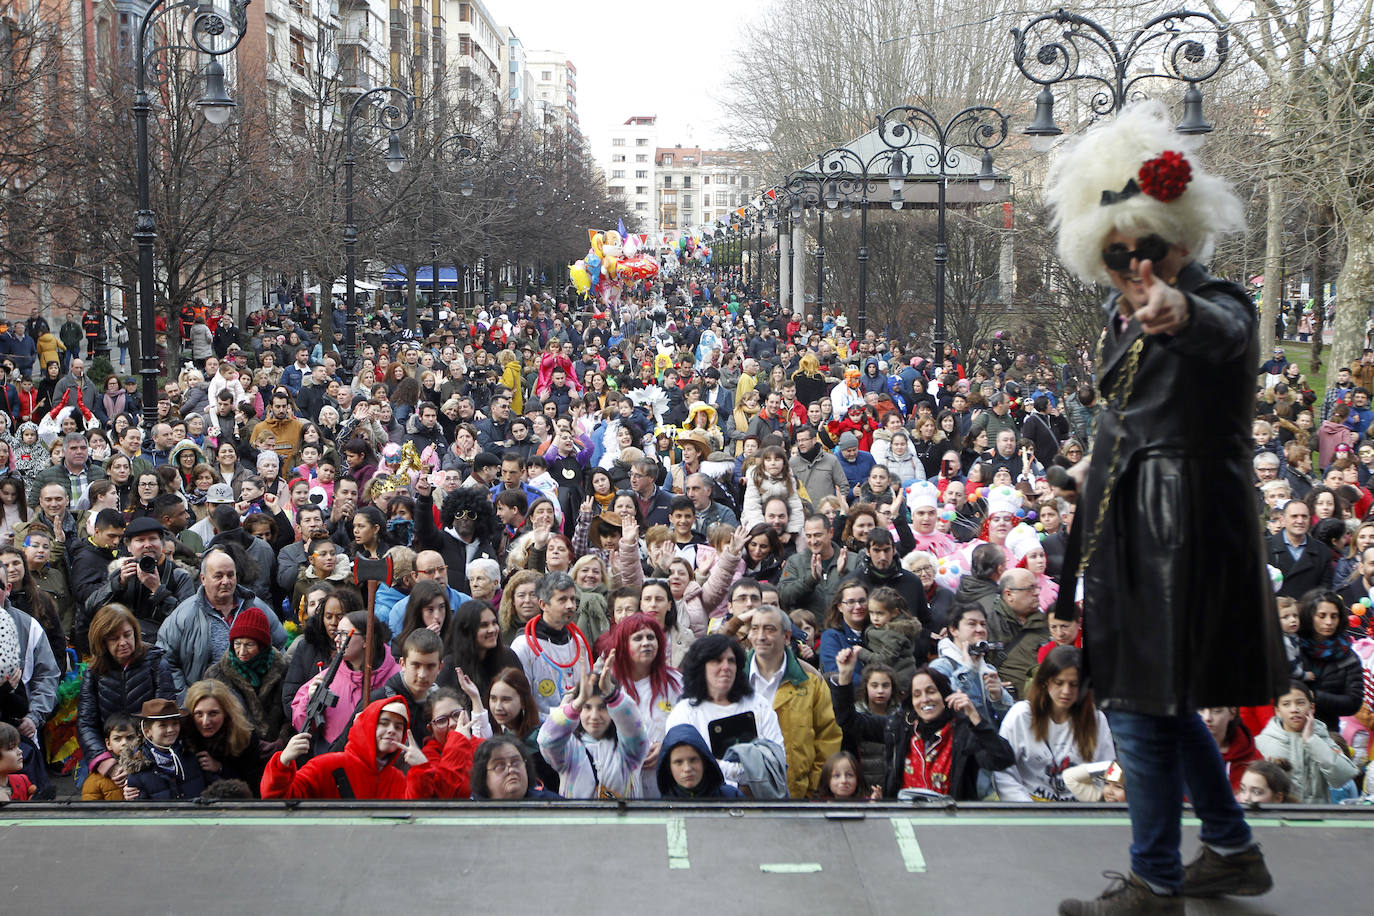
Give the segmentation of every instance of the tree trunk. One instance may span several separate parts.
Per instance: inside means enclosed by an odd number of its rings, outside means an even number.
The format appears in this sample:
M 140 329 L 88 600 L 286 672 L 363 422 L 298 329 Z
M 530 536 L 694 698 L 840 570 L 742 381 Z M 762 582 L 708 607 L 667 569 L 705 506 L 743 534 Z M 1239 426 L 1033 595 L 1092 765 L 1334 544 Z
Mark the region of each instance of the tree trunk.
M 1281 176 L 1271 173 L 1266 180 L 1266 245 L 1264 265 L 1264 283 L 1259 320 L 1261 358 L 1267 359 L 1275 343 L 1275 319 L 1282 307 L 1283 280 L 1282 273 L 1282 212 L 1284 200 Z
M 1332 363 L 1337 366 L 1354 364 L 1358 360 L 1365 345 L 1365 330 L 1371 304 L 1374 300 L 1374 213 L 1358 206 L 1354 200 L 1337 202 L 1337 219 L 1346 239 L 1346 254 L 1336 287 L 1336 306 L 1333 324 Z

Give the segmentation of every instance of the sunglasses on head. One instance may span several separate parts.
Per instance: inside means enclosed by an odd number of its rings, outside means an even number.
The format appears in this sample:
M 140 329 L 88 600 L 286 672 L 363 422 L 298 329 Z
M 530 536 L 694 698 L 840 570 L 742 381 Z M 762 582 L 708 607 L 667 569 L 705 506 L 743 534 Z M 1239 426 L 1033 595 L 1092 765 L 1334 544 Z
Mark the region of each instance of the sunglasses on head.
M 1138 239 L 1134 250 L 1129 250 L 1123 244 L 1115 243 L 1103 250 L 1102 255 L 1104 263 L 1108 269 L 1119 272 L 1128 270 L 1133 260 L 1148 260 L 1155 264 L 1167 256 L 1170 244 L 1160 237 L 1152 234 Z

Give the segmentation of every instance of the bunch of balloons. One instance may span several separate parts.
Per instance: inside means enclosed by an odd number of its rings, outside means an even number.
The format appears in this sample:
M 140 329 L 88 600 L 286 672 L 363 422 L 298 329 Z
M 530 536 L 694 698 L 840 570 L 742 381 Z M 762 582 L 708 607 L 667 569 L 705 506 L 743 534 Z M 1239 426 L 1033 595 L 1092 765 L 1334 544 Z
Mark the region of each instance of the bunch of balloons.
M 685 261 L 691 258 L 703 266 L 710 266 L 712 255 L 711 249 L 695 236 L 682 233 L 670 249 L 675 251 L 679 260 Z
M 584 295 L 590 293 L 604 304 L 609 305 L 619 300 L 623 283 L 654 279 L 660 272 L 659 263 L 644 248 L 646 240 L 642 235 L 626 234 L 623 238 L 617 230 L 602 231 L 589 230 L 589 249 L 585 257 L 576 261 L 570 268 L 570 277 L 579 294 Z

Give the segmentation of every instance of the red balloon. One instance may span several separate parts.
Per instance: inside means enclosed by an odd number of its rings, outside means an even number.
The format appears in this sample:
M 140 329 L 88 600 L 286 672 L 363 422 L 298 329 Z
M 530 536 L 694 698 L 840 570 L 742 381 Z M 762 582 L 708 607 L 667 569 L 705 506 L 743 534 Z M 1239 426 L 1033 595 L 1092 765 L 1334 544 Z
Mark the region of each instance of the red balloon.
M 1360 616 L 1352 614 L 1348 618 L 1348 623 L 1350 627 L 1357 630 L 1361 628 L 1363 622 Z

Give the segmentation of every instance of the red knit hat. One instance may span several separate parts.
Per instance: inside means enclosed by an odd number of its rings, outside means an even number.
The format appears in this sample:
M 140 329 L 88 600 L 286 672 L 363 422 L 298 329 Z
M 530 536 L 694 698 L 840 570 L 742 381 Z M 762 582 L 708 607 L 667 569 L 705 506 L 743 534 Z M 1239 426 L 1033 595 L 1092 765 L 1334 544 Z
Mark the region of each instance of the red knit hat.
M 230 640 L 245 638 L 254 640 L 261 646 L 265 647 L 271 645 L 271 631 L 266 614 L 260 609 L 254 606 L 248 606 L 239 612 L 230 629 Z

